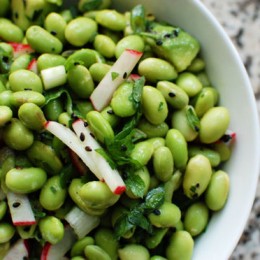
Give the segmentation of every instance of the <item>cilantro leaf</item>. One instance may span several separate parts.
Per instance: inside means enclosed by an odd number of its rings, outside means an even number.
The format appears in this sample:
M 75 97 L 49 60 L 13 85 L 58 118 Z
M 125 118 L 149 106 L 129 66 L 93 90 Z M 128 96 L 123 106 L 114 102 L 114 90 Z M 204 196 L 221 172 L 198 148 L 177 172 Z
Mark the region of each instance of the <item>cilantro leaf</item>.
M 135 33 L 139 33 L 143 31 L 145 31 L 146 25 L 145 13 L 144 6 L 142 5 L 137 5 L 131 10 L 130 23 L 132 29 Z
M 119 75 L 119 73 L 115 72 L 111 72 L 112 81 L 114 81 Z
M 125 181 L 125 185 L 126 183 L 127 190 L 129 190 L 136 196 L 142 198 L 144 196 L 144 192 L 145 186 L 144 182 L 141 178 L 141 177 L 135 174 L 129 174 L 127 179 Z
M 195 131 L 198 132 L 200 128 L 200 121 L 194 110 L 195 109 L 191 106 L 189 106 L 186 111 L 186 115 L 188 122 L 189 126 Z
M 159 186 L 159 187 L 153 189 L 149 191 L 147 195 L 146 194 L 145 203 L 145 208 L 151 210 L 155 209 L 161 206 L 164 201 L 165 193 L 165 191 L 163 187 Z

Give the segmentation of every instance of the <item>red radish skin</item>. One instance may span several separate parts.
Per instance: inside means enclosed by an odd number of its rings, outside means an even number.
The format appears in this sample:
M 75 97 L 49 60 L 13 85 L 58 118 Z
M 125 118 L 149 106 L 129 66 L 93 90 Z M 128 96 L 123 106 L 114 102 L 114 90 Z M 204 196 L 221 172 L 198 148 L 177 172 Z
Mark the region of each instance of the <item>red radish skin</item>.
M 10 248 L 7 254 L 3 259 L 4 260 L 10 260 L 27 259 L 29 256 L 29 249 L 28 242 L 26 240 L 20 239 Z
M 114 92 L 121 83 L 126 80 L 140 59 L 143 53 L 135 50 L 126 49 L 120 56 L 112 66 L 107 74 L 103 78 L 95 89 L 92 93 L 90 97 L 93 106 L 95 110 L 101 111 L 104 107 L 108 105 L 112 97 Z
M 88 168 L 87 167 L 82 161 L 76 153 L 70 149 L 69 150 L 69 155 L 72 163 L 76 169 L 79 174 L 83 176 L 84 175 L 88 172 Z
M 35 52 L 34 48 L 33 50 L 29 44 L 24 44 L 20 43 L 10 42 L 9 44 L 11 45 L 14 51 L 14 58 L 16 58 L 22 55 L 22 54 L 26 54 L 26 53 L 28 54 L 33 53 Z
M 126 186 L 120 186 L 116 188 L 114 192 L 115 194 L 120 195 L 126 190 Z
M 38 74 L 37 61 L 34 57 L 30 62 L 27 68 L 29 70 L 35 73 L 36 74 Z

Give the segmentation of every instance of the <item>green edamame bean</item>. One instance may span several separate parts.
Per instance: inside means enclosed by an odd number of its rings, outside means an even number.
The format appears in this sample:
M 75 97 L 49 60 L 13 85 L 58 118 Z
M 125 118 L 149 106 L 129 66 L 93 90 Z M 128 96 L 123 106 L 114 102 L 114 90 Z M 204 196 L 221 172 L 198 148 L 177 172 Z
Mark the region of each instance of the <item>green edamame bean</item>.
M 205 201 L 208 208 L 212 210 L 217 211 L 223 208 L 227 200 L 229 192 L 230 183 L 228 174 L 225 171 L 219 170 L 212 174 L 212 176 L 210 182 L 205 194 Z
M 16 228 L 19 235 L 22 239 L 31 239 L 35 237 L 35 232 L 37 225 L 38 224 L 35 224 L 28 227 L 29 226 L 17 226 Z
M 11 94 L 10 98 L 10 102 L 12 106 L 18 107 L 25 103 L 32 103 L 38 106 L 40 106 L 44 105 L 46 99 L 45 98 L 42 94 L 36 91 L 28 90 L 23 90 L 21 91 L 17 91 Z
M 211 85 L 210 81 L 207 74 L 206 75 L 205 71 L 201 71 L 203 72 L 200 72 L 196 75 L 197 77 L 204 87 L 207 87 Z
M 65 29 L 67 25 L 67 24 L 63 17 L 59 14 L 55 12 L 52 12 L 48 14 L 44 21 L 44 26 L 47 31 L 56 37 L 64 44 L 65 42 Z
M 11 121 L 13 114 L 12 110 L 7 106 L 0 106 L 0 127 L 3 127 L 7 122 Z
M 166 256 L 168 260 L 177 260 L 181 259 L 182 260 L 191 260 L 192 258 L 193 251 L 194 245 L 194 241 L 189 232 L 182 230 L 174 232 L 170 238 L 170 241 L 166 249 Z
M 114 132 L 108 121 L 98 112 L 96 111 L 90 111 L 86 116 L 87 121 L 91 129 L 98 140 L 103 143 L 107 141 L 112 141 L 114 138 Z
M 7 205 L 6 201 L 1 201 L 0 204 L 0 221 L 3 219 L 7 211 Z
M 130 157 L 135 160 L 142 166 L 148 165 L 147 164 L 151 158 L 154 151 L 153 146 L 152 144 L 146 141 L 142 141 L 137 143 L 136 143 L 134 148 L 131 153 Z
M 47 216 L 39 220 L 39 229 L 44 240 L 47 241 L 52 244 L 56 244 L 60 241 L 61 241 L 64 235 L 64 226 L 60 219 L 57 218 L 53 216 Z
M 208 158 L 203 155 L 199 154 L 190 159 L 187 164 L 183 179 L 183 187 L 185 195 L 190 198 L 196 198 L 200 196 L 206 189 L 210 181 L 212 173 L 212 169 Z
M 202 85 L 198 78 L 193 74 L 189 72 L 184 72 L 180 74 L 176 80 L 176 84 L 186 92 L 189 97 L 193 97 L 194 96 L 200 92 L 202 88 Z
M 15 71 L 10 74 L 9 79 L 10 89 L 15 92 L 15 91 L 30 90 L 42 93 L 43 89 L 42 81 L 41 80 L 39 76 L 30 70 L 21 69 L 16 71 Z
M 100 247 L 96 245 L 89 245 L 85 247 L 84 252 L 85 256 L 90 260 L 111 260 L 111 259 L 107 252 Z
M 71 257 L 78 256 L 83 256 L 84 254 L 84 248 L 89 245 L 94 245 L 95 241 L 92 237 L 88 236 L 85 237 L 81 239 L 80 239 L 74 243 L 71 249 L 70 254 Z
M 231 154 L 231 148 L 223 142 L 217 142 L 213 144 L 212 143 L 212 147 L 220 156 L 220 158 L 221 162 L 226 161 L 230 158 Z
M 68 127 L 70 127 L 71 121 L 72 120 L 71 116 L 68 112 L 64 112 L 60 114 L 58 118 L 58 122 L 61 124 L 66 125 Z
M 75 46 L 80 47 L 86 44 L 91 41 L 93 41 L 95 36 L 97 32 L 97 23 L 93 20 L 87 17 L 78 17 L 73 19 L 72 19 L 67 25 L 65 29 L 65 37 L 68 42 L 72 45 Z
M 221 160 L 220 156 L 218 152 L 212 149 L 203 146 L 191 145 L 193 146 L 189 146 L 189 157 L 192 157 L 198 154 L 201 154 L 208 158 L 212 167 L 215 167 L 219 165 L 221 161 Z
M 131 260 L 136 259 L 149 260 L 150 258 L 150 254 L 148 250 L 148 249 L 141 245 L 137 244 L 128 244 L 118 250 L 119 258 L 122 260 Z
M 5 243 L 11 240 L 15 233 L 15 228 L 10 224 L 5 222 L 1 222 L 3 223 L 0 223 L 0 244 Z
M 143 132 L 146 134 L 147 138 L 161 137 L 165 137 L 169 129 L 169 127 L 167 123 L 165 122 L 163 122 L 159 124 L 155 125 L 146 120 L 147 119 L 142 118 L 139 122 L 137 127 Z
M 1 92 L 6 91 L 6 88 L 4 84 L 1 79 L 0 77 L 0 93 L 3 93 Z
M 153 256 L 149 259 L 152 260 L 167 260 L 167 259 L 161 256 L 155 255 L 156 256 Z
M 26 16 L 31 20 L 35 20 L 35 15 L 36 17 L 35 12 L 36 12 L 40 10 L 44 9 L 45 5 L 45 2 L 41 0 L 27 0 L 26 3 L 25 5 L 24 3 L 24 10 L 25 16 Z
M 157 211 L 153 212 L 148 215 L 149 221 L 150 219 L 151 224 L 159 228 L 174 227 L 180 221 L 181 217 L 181 212 L 178 206 L 172 203 L 168 202 L 164 202 L 158 209 L 158 214 Z
M 66 60 L 63 56 L 56 54 L 44 53 L 39 56 L 37 60 L 37 68 L 39 72 L 42 70 L 52 67 L 60 66 L 61 65 L 65 65 Z
M 119 258 L 118 257 L 117 251 L 119 247 L 119 243 L 114 234 L 112 230 L 113 229 L 101 227 L 95 233 L 94 237 L 96 245 L 103 249 L 106 253 L 110 256 L 111 260 L 115 260 Z
M 47 172 L 53 175 L 59 174 L 62 169 L 63 165 L 63 164 L 53 148 L 50 146 L 40 141 L 36 140 L 35 140 L 28 150 L 27 149 L 26 154 L 29 159 L 32 163 L 34 165 L 43 169 Z
M 142 106 L 144 115 L 149 122 L 156 125 L 160 124 L 166 120 L 168 113 L 168 107 L 165 99 L 159 90 L 151 86 L 145 86 L 143 87 L 142 100 Z
M 95 19 L 97 23 L 104 27 L 114 31 L 122 31 L 125 29 L 126 25 L 126 19 L 124 15 L 120 13 L 115 10 L 106 9 L 97 12 L 96 15 Z
M 162 241 L 167 232 L 168 232 L 169 228 L 159 228 L 154 230 L 152 235 L 147 236 L 145 240 L 145 244 L 148 249 L 152 249 L 157 247 Z
M 219 107 L 214 107 L 208 110 L 203 116 L 200 121 L 201 126 L 199 134 L 199 137 L 202 143 L 211 143 L 215 142 L 221 138 L 221 137 L 226 131 L 228 127 L 230 122 L 230 117 L 229 112 L 226 107 L 217 106 Z
M 171 151 L 174 160 L 174 164 L 175 168 L 180 169 L 184 169 L 187 163 L 188 159 L 188 149 L 187 142 L 182 134 L 179 130 L 175 129 L 170 129 L 167 134 L 165 139 L 166 145 Z
M 23 3 L 22 0 L 13 0 L 12 2 L 11 0 L 12 19 L 15 24 L 24 31 L 31 25 L 31 23 L 30 19 L 26 16 L 25 12 L 25 8 Z
M 135 114 L 136 110 L 131 99 L 131 97 L 133 90 L 133 83 L 131 82 L 124 82 L 117 88 L 113 95 L 111 102 L 111 106 L 114 112 L 117 116 L 123 117 L 127 117 L 131 116 Z
M 13 95 L 12 91 L 8 90 L 4 90 L 4 91 L 0 93 L 0 105 L 3 106 L 9 106 L 9 108 L 12 104 L 11 105 L 12 93 Z
M 171 126 L 181 132 L 187 142 L 193 141 L 197 138 L 199 129 L 199 124 L 200 126 L 199 120 L 196 114 L 194 108 L 190 105 L 186 105 L 183 109 L 174 111 L 172 115 L 171 122 Z
M 193 101 L 194 104 L 194 108 L 198 117 L 202 117 L 208 110 L 216 105 L 218 101 L 218 94 L 217 90 L 211 87 L 204 87 L 195 98 L 195 101 Z
M 108 36 L 103 34 L 98 34 L 97 36 L 96 34 L 93 44 L 95 49 L 102 55 L 107 58 L 112 58 L 115 54 L 116 45 L 114 41 Z
M 174 167 L 174 162 L 172 154 L 169 148 L 167 147 L 161 147 L 157 149 L 156 149 L 153 154 L 153 164 L 155 176 L 161 181 L 164 182 L 168 181 L 171 177 L 173 173 Z
M 143 167 L 137 170 L 132 174 L 134 174 L 140 177 L 144 184 L 143 190 L 143 194 L 146 195 L 149 189 L 150 183 L 150 175 L 148 170 L 147 167 Z M 139 197 L 135 195 L 134 195 L 132 191 L 130 190 L 126 190 L 126 192 L 125 192 L 127 196 L 133 199 L 137 199 Z
M 153 146 L 154 151 L 158 148 L 164 146 L 165 146 L 165 139 L 161 137 L 155 137 L 147 139 L 147 142 L 151 143 Z
M 119 123 L 120 119 L 117 115 L 116 116 L 111 106 L 108 106 L 101 111 L 101 115 L 108 121 L 112 128 L 116 126 Z
M 189 102 L 189 97 L 186 92 L 175 84 L 169 81 L 159 81 L 156 86 L 157 89 L 162 93 L 168 104 L 172 106 L 173 108 L 180 109 L 184 108 Z
M 38 131 L 42 130 L 46 121 L 45 117 L 40 107 L 36 105 L 33 103 L 23 103 L 25 104 L 21 105 L 18 111 L 18 116 L 21 122 L 29 129 Z
M 26 54 L 23 54 L 16 58 L 11 65 L 10 69 L 10 73 L 11 73 L 17 70 L 23 69 L 27 69 L 28 65 L 29 65 L 32 58 L 30 54 L 24 53 Z
M 63 204 L 65 200 L 67 192 L 66 189 L 61 186 L 61 177 L 59 176 L 54 176 L 50 178 L 49 178 L 42 188 L 40 193 L 39 200 L 40 203 L 43 208 L 47 210 L 53 211 L 59 209 Z
M 26 34 L 26 38 L 28 42 L 33 49 L 39 53 L 51 53 L 58 54 L 62 52 L 63 46 L 62 42 L 56 37 L 54 36 L 46 30 L 41 27 L 37 25 L 32 25 L 27 29 Z
M 139 63 L 138 68 L 138 72 L 141 76 L 145 76 L 146 80 L 154 83 L 158 81 L 169 81 L 173 80 L 177 78 L 177 73 L 175 69 L 168 61 L 158 58 L 151 57 L 149 58 L 144 59 Z
M 189 71 L 193 73 L 196 73 L 201 71 L 205 69 L 205 64 L 204 60 L 198 57 L 197 57 L 194 59 L 193 60 L 187 69 Z
M 80 188 L 79 193 L 80 196 L 83 201 L 87 205 L 91 208 L 98 209 L 104 209 L 113 205 L 117 202 L 120 196 L 114 194 L 109 188 L 106 183 L 99 181 L 90 181 L 85 184 Z
M 16 25 L 10 20 L 3 18 L 0 17 L 0 37 L 3 41 L 8 42 L 22 42 L 24 35 L 23 31 Z
M 48 120 L 52 120 L 57 121 L 60 115 L 63 111 L 63 104 L 61 98 L 57 98 L 49 101 L 43 108 L 44 113 L 46 117 Z
M 170 179 L 166 182 L 165 182 L 164 186 L 165 192 L 165 201 L 167 202 L 171 202 L 172 200 L 173 195 L 174 191 L 178 189 L 181 186 L 183 178 L 182 178 L 183 176 L 181 175 L 183 175 L 181 171 L 178 170 L 174 172 Z
M 14 168 L 8 171 L 6 175 L 6 185 L 10 190 L 14 192 L 26 194 L 29 193 L 39 190 L 43 186 L 47 179 L 47 175 L 45 171 L 43 169 L 34 167 L 29 167 L 31 168 Z
M 0 0 L 0 4 L 1 8 L 0 13 L 0 17 L 2 17 L 6 16 L 6 15 L 10 9 L 10 1 L 8 0 Z
M 75 105 L 78 111 L 79 111 L 83 118 L 85 118 L 88 112 L 93 111 L 91 110 L 95 110 L 94 109 L 90 101 L 75 100 Z
M 197 202 L 189 206 L 184 215 L 184 229 L 189 232 L 192 236 L 196 236 L 202 233 L 205 229 L 208 223 L 209 217 L 209 211 L 207 207 L 204 203 L 200 202 Z
M 92 77 L 95 82 L 100 82 L 106 74 L 107 74 L 111 67 L 112 66 L 104 63 L 95 63 L 93 64 L 89 67 L 89 71 Z
M 90 73 L 88 69 L 85 67 L 81 65 L 76 65 L 69 69 L 69 70 L 67 74 L 69 86 L 76 95 L 81 98 L 88 98 L 93 91 L 94 89 L 94 83 Z
M 122 54 L 125 49 L 130 49 L 142 52 L 144 51 L 145 44 L 143 39 L 141 36 L 137 35 L 128 35 L 123 38 L 118 42 L 117 43 L 115 49 L 115 57 L 118 58 Z
M 34 140 L 34 136 L 31 130 L 24 126 L 22 122 L 18 119 L 16 118 L 12 118 L 8 125 L 5 126 L 3 130 L 3 135 L 4 141 L 8 147 L 9 146 L 12 149 L 21 151 L 29 148 L 32 144 Z

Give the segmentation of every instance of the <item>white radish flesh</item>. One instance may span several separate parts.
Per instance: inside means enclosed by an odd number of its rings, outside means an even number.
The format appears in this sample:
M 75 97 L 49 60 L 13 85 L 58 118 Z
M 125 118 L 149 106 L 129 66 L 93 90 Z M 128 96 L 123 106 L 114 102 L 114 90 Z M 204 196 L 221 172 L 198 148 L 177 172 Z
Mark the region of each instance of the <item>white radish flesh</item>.
M 3 259 L 4 260 L 12 260 L 27 259 L 29 257 L 28 246 L 26 241 L 22 239 L 19 239 L 9 250 L 8 252 Z

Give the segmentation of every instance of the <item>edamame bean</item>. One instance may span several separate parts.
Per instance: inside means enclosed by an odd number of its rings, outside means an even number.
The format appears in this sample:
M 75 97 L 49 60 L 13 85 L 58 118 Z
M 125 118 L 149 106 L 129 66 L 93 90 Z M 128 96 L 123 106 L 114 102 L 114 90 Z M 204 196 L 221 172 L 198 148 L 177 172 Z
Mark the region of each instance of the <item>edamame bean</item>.
M 16 228 L 19 235 L 22 239 L 33 239 L 35 235 L 35 231 L 37 226 L 37 224 L 33 224 L 35 225 L 25 226 L 17 226 Z
M 153 230 L 153 234 L 146 237 L 145 242 L 146 247 L 149 249 L 153 249 L 157 247 L 162 241 L 169 229 L 170 228 L 160 228 Z
M 212 169 L 208 158 L 203 155 L 199 154 L 190 159 L 187 164 L 187 166 L 184 175 L 183 182 L 183 186 L 184 192 L 186 196 L 192 199 L 198 198 L 206 189 L 210 181 L 210 180 L 212 173 Z
M 189 97 L 193 97 L 194 96 L 200 92 L 202 88 L 202 85 L 198 78 L 193 74 L 189 72 L 184 72 L 180 74 L 176 80 L 176 84 L 181 88 L 187 93 Z
M 16 118 L 12 118 L 8 125 L 5 126 L 3 130 L 3 135 L 4 141 L 8 147 L 9 146 L 12 149 L 21 151 L 24 150 L 28 149 L 32 144 L 34 140 L 34 136 L 31 130 L 24 126 L 22 122 L 18 119 Z
M 13 95 L 12 91 L 8 90 L 6 90 L 0 93 L 0 105 L 3 106 L 9 106 L 9 108 L 12 104 L 11 105 L 12 93 Z
M 153 158 L 153 166 L 155 175 L 160 181 L 164 182 L 168 181 L 171 177 L 173 173 L 174 167 L 174 162 L 172 154 L 169 148 L 167 147 L 160 147 L 154 151 Z
M 84 254 L 84 248 L 89 245 L 94 245 L 95 241 L 92 237 L 88 236 L 85 237 L 76 241 L 73 245 L 71 249 L 70 254 L 71 257 L 78 256 L 83 256 Z
M 184 169 L 187 163 L 188 159 L 188 146 L 186 141 L 184 137 L 180 131 L 172 128 L 168 132 L 165 139 L 166 144 L 165 144 L 170 150 L 172 154 L 174 160 L 174 164 L 175 168 L 180 169 Z
M 103 34 L 98 34 L 97 36 L 96 34 L 93 44 L 95 49 L 102 55 L 107 58 L 112 58 L 115 54 L 116 45 L 114 41 L 108 36 Z
M 138 72 L 141 76 L 145 76 L 146 80 L 150 82 L 155 83 L 158 81 L 164 80 L 169 81 L 173 80 L 177 78 L 177 73 L 175 69 L 170 63 L 165 60 L 158 58 L 150 57 L 152 58 L 148 58 L 144 59 L 139 63 L 138 68 Z
M 0 37 L 3 41 L 8 42 L 22 42 L 24 35 L 22 30 L 10 20 L 3 18 L 0 17 Z M 2 5 L 1 8 L 2 10 Z
M 85 67 L 81 65 L 76 65 L 69 69 L 69 70 L 67 74 L 69 86 L 76 95 L 81 98 L 88 98 L 93 91 L 94 89 L 94 83 L 91 75 L 88 69 Z
M 214 107 L 208 110 L 203 116 L 200 121 L 201 125 L 200 131 L 199 133 L 199 137 L 202 143 L 211 143 L 215 142 L 221 138 L 221 136 L 223 136 L 226 131 L 228 127 L 230 122 L 230 117 L 229 112 L 226 107 L 217 106 L 219 107 Z
M 169 129 L 169 127 L 167 123 L 165 122 L 163 122 L 159 124 L 155 125 L 151 123 L 147 120 L 143 118 L 139 121 L 137 128 L 146 134 L 147 138 L 161 137 L 165 137 Z
M 175 84 L 169 81 L 159 81 L 156 86 L 156 87 L 163 95 L 168 104 L 172 106 L 173 108 L 180 109 L 184 108 L 189 102 L 189 97 L 186 92 Z
M 11 9 L 12 19 L 14 23 L 24 31 L 31 25 L 31 21 L 29 19 L 26 15 L 25 12 L 25 8 L 23 3 L 22 0 L 13 0 L 15 1 L 11 1 Z
M 28 54 L 26 53 L 21 55 L 15 59 L 14 60 L 11 65 L 10 69 L 10 73 L 11 73 L 17 70 L 23 69 L 27 69 L 29 64 L 30 64 L 30 62 L 32 58 L 30 54 Z
M 183 179 L 182 172 L 179 170 L 178 170 L 174 172 L 170 179 L 166 182 L 165 182 L 164 186 L 165 194 L 165 201 L 167 202 L 171 202 L 172 200 L 173 195 L 174 191 L 178 189 L 182 184 Z
M 111 106 L 108 106 L 101 111 L 101 115 L 108 121 L 112 128 L 113 128 L 118 125 L 118 124 L 120 120 L 120 118 L 116 115 L 115 114 Z
M 58 54 L 62 52 L 63 46 L 62 42 L 56 37 L 54 36 L 46 30 L 41 27 L 37 25 L 32 25 L 27 29 L 26 34 L 26 38 L 28 42 L 33 49 L 39 53 L 51 53 Z
M 158 148 L 164 146 L 165 146 L 165 139 L 161 137 L 155 137 L 147 139 L 147 142 L 151 143 L 153 145 L 154 151 Z
M 6 185 L 11 191 L 24 194 L 31 193 L 38 190 L 43 186 L 47 179 L 47 175 L 45 171 L 43 169 L 34 167 L 29 167 L 31 168 L 14 168 L 8 171 L 6 175 Z
M 229 192 L 230 183 L 228 174 L 225 171 L 219 170 L 212 174 L 212 176 L 210 182 L 205 194 L 205 201 L 208 208 L 214 211 L 217 211 L 223 208 L 227 200 Z
M 98 112 L 96 111 L 90 111 L 86 116 L 87 121 L 91 129 L 98 140 L 103 143 L 107 141 L 112 141 L 114 138 L 114 132 L 108 121 Z
M 74 46 L 81 47 L 89 42 L 94 40 L 94 36 L 96 35 L 97 31 L 97 23 L 93 20 L 89 18 L 85 17 L 79 17 L 72 19 L 67 25 L 65 29 L 65 37 L 68 42 L 72 45 Z
M 193 60 L 187 69 L 189 71 L 193 73 L 196 73 L 201 71 L 205 69 L 205 64 L 204 60 L 198 57 L 197 57 L 194 59 Z
M 111 260 L 111 259 L 107 252 L 100 247 L 96 245 L 89 245 L 85 247 L 84 252 L 85 256 L 90 260 Z
M 44 21 L 44 26 L 47 31 L 56 37 L 64 44 L 65 42 L 65 29 L 67 25 L 67 24 L 63 17 L 59 14 L 55 12 L 52 12 L 48 14 Z
M 47 216 L 39 220 L 39 229 L 44 240 L 47 241 L 52 244 L 56 244 L 60 241 L 61 241 L 64 235 L 64 226 L 60 219 L 57 218 L 53 216 Z
M 149 259 L 152 260 L 167 260 L 167 259 L 161 256 L 155 255 L 156 256 L 153 256 Z
M 124 117 L 128 117 L 133 115 L 136 113 L 136 109 L 135 108 L 132 99 L 131 101 L 133 89 L 133 83 L 131 82 L 124 82 L 118 87 L 114 93 L 110 104 L 114 112 L 117 116 Z
M 115 57 L 118 58 L 122 54 L 125 49 L 130 49 L 142 52 L 144 51 L 145 44 L 143 39 L 141 36 L 137 35 L 128 35 L 123 38 L 118 42 L 117 43 L 115 49 Z
M 142 166 L 148 165 L 147 164 L 151 158 L 154 150 L 153 149 L 153 145 L 150 143 L 146 141 L 143 141 L 136 143 L 134 148 L 131 153 L 130 157 L 135 160 Z
M 44 185 L 41 190 L 39 198 L 39 201 L 42 207 L 47 210 L 52 211 L 59 209 L 63 204 L 66 198 L 66 196 L 67 192 L 65 188 L 61 186 L 61 177 L 59 176 L 54 176 L 50 178 L 49 178 Z
M 148 217 L 152 225 L 153 225 L 159 228 L 174 227 L 180 221 L 181 217 L 181 212 L 178 206 L 172 203 L 168 202 L 164 202 L 157 210 L 149 214 Z
M 142 103 L 143 113 L 147 120 L 151 123 L 156 125 L 160 124 L 164 122 L 168 115 L 168 107 L 165 99 L 159 90 L 151 86 L 144 86 L 143 88 L 142 99 Z
M 136 259 L 149 260 L 150 258 L 150 254 L 148 250 L 148 249 L 141 245 L 137 244 L 128 244 L 118 250 L 119 258 L 122 260 L 131 260 Z
M 200 202 L 195 202 L 195 203 L 190 206 L 189 206 L 184 215 L 184 229 L 189 232 L 192 236 L 196 236 L 202 233 L 205 229 L 208 223 L 209 217 L 209 211 L 207 207 L 204 203 Z
M 10 121 L 11 121 L 13 114 L 12 110 L 7 106 L 0 106 L 0 127 L 2 127 L 7 123 Z
M 108 228 L 101 227 L 95 232 L 94 237 L 96 245 L 103 249 L 106 253 L 110 256 L 111 260 L 115 260 L 118 259 L 118 255 L 117 253 L 119 246 L 119 242 L 115 237 L 114 233 L 113 233 L 112 229 Z
M 10 224 L 5 222 L 1 222 L 3 223 L 0 223 L 0 244 L 5 243 L 11 240 L 15 233 L 15 228 Z
M 71 115 L 67 112 L 64 112 L 60 114 L 58 118 L 58 122 L 61 124 L 66 125 L 64 126 L 70 127 L 72 118 L 71 119 Z
M 65 65 L 66 59 L 62 56 L 57 54 L 45 53 L 39 56 L 37 60 L 37 68 L 39 72 L 42 70 L 52 67 L 60 66 L 61 65 Z
M 90 181 L 85 184 L 81 187 L 79 191 L 79 195 L 86 205 L 87 205 L 91 208 L 98 209 L 104 209 L 113 205 L 117 202 L 120 197 L 120 196 L 114 194 L 109 188 L 106 183 L 99 181 Z
M 42 111 L 39 106 L 38 106 L 33 103 L 23 103 L 25 104 L 21 105 L 18 111 L 18 116 L 21 122 L 29 129 L 38 131 L 42 130 L 46 121 L 45 117 Z
M 123 31 L 126 26 L 126 19 L 124 15 L 120 13 L 115 10 L 110 9 L 106 9 L 104 10 L 98 11 L 95 18 L 97 23 L 104 27 L 114 31 Z
M 18 107 L 25 103 L 32 103 L 40 107 L 45 104 L 45 96 L 40 93 L 36 91 L 28 90 L 21 90 L 23 91 L 18 91 L 11 93 L 10 100 L 11 105 Z
M 104 63 L 95 63 L 90 66 L 89 71 L 92 77 L 95 82 L 100 82 L 105 75 L 107 74 L 111 67 L 112 66 Z
M 168 260 L 191 260 L 192 258 L 194 243 L 193 239 L 189 233 L 189 232 L 180 230 L 182 231 L 177 231 L 170 236 L 170 241 L 166 249 L 166 256 Z
M 223 142 L 217 142 L 211 145 L 214 150 L 220 155 L 221 162 L 227 161 L 230 158 L 231 154 L 231 148 Z
M 62 169 L 63 165 L 63 164 L 53 148 L 49 145 L 37 140 L 35 140 L 28 150 L 27 149 L 26 154 L 29 159 L 34 165 L 43 169 L 47 172 L 53 175 L 59 174 Z
M 41 80 L 39 76 L 30 70 L 21 69 L 16 71 L 15 71 L 10 74 L 9 79 L 10 89 L 15 92 L 15 91 L 30 90 L 42 93 L 43 89 L 42 81 Z
M 63 109 L 63 104 L 61 98 L 57 98 L 55 99 L 49 100 L 49 101 L 43 108 L 44 113 L 46 118 L 49 120 L 57 121 L 60 115 L 64 110 Z
M 0 204 L 0 221 L 3 219 L 7 211 L 7 205 L 6 201 L 1 201 Z

